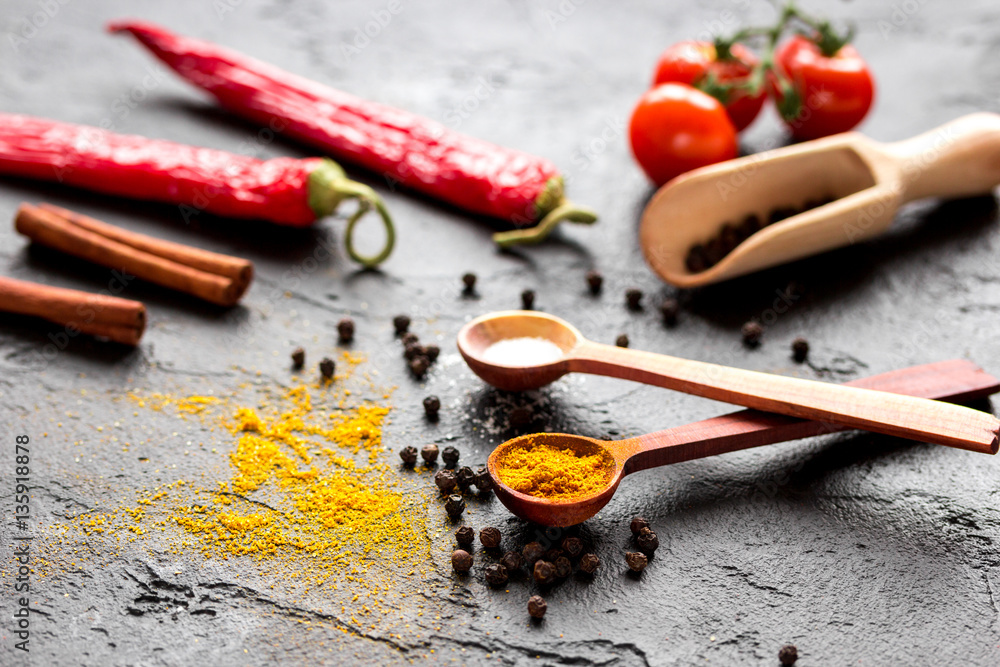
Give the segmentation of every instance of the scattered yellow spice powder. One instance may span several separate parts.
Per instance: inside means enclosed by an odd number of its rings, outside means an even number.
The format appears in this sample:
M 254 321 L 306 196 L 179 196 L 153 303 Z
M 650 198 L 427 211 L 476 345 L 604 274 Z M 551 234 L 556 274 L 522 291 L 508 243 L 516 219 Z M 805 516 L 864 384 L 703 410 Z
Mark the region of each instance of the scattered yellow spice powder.
M 591 452 L 582 452 L 569 447 L 559 447 L 545 443 L 530 442 L 524 446 L 516 446 L 505 452 L 498 460 L 498 474 L 505 484 L 516 491 L 529 495 L 553 499 L 571 499 L 588 496 L 604 488 L 613 469 L 613 459 L 605 451 L 596 449 Z

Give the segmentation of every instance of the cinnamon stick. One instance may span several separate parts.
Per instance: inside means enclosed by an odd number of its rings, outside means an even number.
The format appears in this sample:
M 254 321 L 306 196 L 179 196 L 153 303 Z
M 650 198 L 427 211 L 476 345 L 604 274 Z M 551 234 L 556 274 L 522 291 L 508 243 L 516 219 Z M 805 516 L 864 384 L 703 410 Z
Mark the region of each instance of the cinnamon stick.
M 244 293 L 253 275 L 252 265 L 249 261 L 205 251 L 126 231 L 84 216 L 52 206 L 36 207 L 22 203 L 15 220 L 16 231 L 38 243 L 110 268 L 118 269 L 157 284 L 193 295 L 219 305 L 233 306 Z
M 254 274 L 253 264 L 248 260 L 209 251 L 178 243 L 168 241 L 129 231 L 76 212 L 46 203 L 40 203 L 39 208 L 49 211 L 85 229 L 130 246 L 173 261 L 204 271 L 233 279 L 242 294 L 251 282 Z
M 0 276 L 0 311 L 39 317 L 89 335 L 101 336 L 120 343 L 133 346 L 137 345 L 144 331 L 146 322 L 146 311 L 143 303 L 116 297 L 44 285 Z

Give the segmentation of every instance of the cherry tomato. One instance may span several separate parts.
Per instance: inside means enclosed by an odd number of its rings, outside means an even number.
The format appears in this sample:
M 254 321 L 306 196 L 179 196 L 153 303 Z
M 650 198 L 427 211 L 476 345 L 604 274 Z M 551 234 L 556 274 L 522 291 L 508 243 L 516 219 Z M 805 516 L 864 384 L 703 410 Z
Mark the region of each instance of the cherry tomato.
M 753 52 L 738 42 L 730 48 L 731 58 L 723 60 L 718 59 L 715 45 L 710 42 L 689 40 L 680 42 L 670 47 L 660 56 L 654 76 L 653 85 L 671 82 L 688 84 L 705 91 L 702 86 L 706 81 L 706 76 L 710 74 L 720 83 L 733 84 L 745 81 L 758 61 Z M 733 90 L 722 94 L 722 101 L 736 130 L 741 131 L 752 123 L 758 114 L 766 97 L 766 91 L 762 90 L 756 95 L 750 95 L 743 91 Z
M 649 178 L 659 186 L 676 176 L 689 170 L 736 157 L 738 148 L 736 131 L 721 103 L 713 97 L 684 84 L 666 83 L 655 87 L 643 94 L 632 114 L 629 131 L 632 150 L 636 159 Z
M 850 130 L 860 123 L 870 109 L 874 94 L 873 78 L 865 62 L 852 45 L 845 45 L 830 57 L 824 56 L 817 45 L 807 37 L 799 35 L 782 44 L 776 52 L 775 62 L 780 71 L 791 83 L 801 102 L 800 110 L 794 118 L 783 118 L 796 138 L 812 139 Z M 776 92 L 776 101 L 781 102 L 781 94 Z

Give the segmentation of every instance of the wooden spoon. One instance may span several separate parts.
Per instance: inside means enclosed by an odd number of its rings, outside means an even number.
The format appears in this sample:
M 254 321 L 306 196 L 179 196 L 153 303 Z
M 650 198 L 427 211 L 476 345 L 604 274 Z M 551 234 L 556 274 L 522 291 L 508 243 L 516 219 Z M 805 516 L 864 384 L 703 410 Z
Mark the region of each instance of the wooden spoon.
M 993 454 L 997 453 L 1000 420 L 990 414 L 940 402 L 859 388 L 769 374 L 596 343 L 585 339 L 575 328 L 557 317 L 532 311 L 505 311 L 486 315 L 469 322 L 458 334 L 458 347 L 467 363 L 477 375 L 493 386 L 514 391 L 535 388 L 551 382 L 569 372 L 582 372 L 638 381 L 755 409 L 808 419 L 835 423 L 880 433 Z M 551 362 L 526 366 L 489 361 L 489 347 L 498 341 L 519 338 L 541 338 L 555 344 L 563 355 Z
M 889 227 L 899 206 L 925 197 L 959 197 L 987 193 L 1000 183 L 1000 115 L 985 112 L 968 115 L 914 138 L 886 145 L 854 133 L 845 133 L 716 164 L 681 175 L 660 188 L 644 211 L 640 227 L 640 243 L 648 263 L 664 280 L 680 287 L 694 287 L 714 283 L 858 242 L 879 235 Z M 686 257 L 692 245 L 708 243 L 726 223 L 738 224 L 751 213 L 766 221 L 775 208 L 805 209 L 805 202 L 834 197 L 832 202 L 797 214 L 752 234 L 714 266 L 697 274 L 687 271 Z
M 536 434 L 517 437 L 498 446 L 489 457 L 488 464 L 498 498 L 514 515 L 543 525 L 566 526 L 578 524 L 594 515 L 610 500 L 624 476 L 644 469 L 775 443 L 844 430 L 848 427 L 801 420 L 749 409 L 655 433 L 618 441 L 604 441 L 569 434 Z M 589 454 L 604 451 L 614 462 L 603 489 L 589 496 L 570 500 L 556 500 L 526 495 L 507 486 L 498 473 L 499 459 L 512 448 L 532 446 L 544 443 Z M 1000 382 L 966 360 L 953 360 L 908 368 L 854 381 L 848 385 L 930 399 L 963 401 L 990 395 L 1000 390 Z

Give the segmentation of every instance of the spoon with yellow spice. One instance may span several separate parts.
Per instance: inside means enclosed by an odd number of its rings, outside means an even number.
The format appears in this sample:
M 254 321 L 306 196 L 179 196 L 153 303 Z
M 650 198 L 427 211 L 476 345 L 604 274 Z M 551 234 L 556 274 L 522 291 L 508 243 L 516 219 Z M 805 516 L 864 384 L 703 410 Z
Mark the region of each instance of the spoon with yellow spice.
M 547 433 L 526 435 L 514 438 L 498 446 L 488 458 L 488 468 L 495 483 L 495 492 L 503 504 L 517 516 L 543 525 L 566 526 L 578 524 L 594 515 L 607 504 L 626 475 L 654 467 L 780 442 L 844 430 L 850 427 L 810 421 L 753 410 L 745 410 L 663 431 L 618 441 L 603 441 L 578 435 Z M 848 385 L 931 399 L 963 401 L 987 396 L 1000 390 L 1000 382 L 967 360 L 952 360 L 908 368 L 854 381 Z

